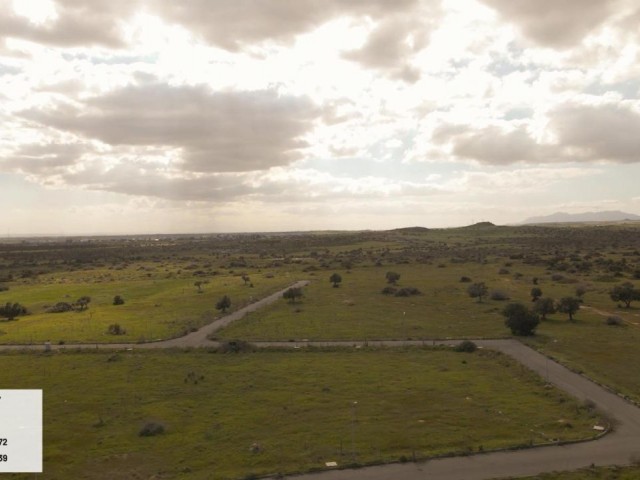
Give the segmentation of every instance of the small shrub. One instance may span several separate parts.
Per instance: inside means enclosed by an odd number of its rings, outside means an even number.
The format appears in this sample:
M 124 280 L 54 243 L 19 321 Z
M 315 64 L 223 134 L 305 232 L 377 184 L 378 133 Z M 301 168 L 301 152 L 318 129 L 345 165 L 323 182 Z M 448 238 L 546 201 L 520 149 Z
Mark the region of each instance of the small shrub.
M 387 295 L 394 295 L 397 291 L 397 289 L 393 287 L 387 286 L 382 289 L 381 293 Z
M 390 271 L 385 274 L 386 281 L 394 286 L 400 278 L 400 274 L 397 273 L 392 271 Z
M 460 279 L 460 282 L 463 283 L 469 283 L 473 280 L 471 278 L 466 276 L 462 276 Z
M 230 340 L 226 341 L 223 341 L 218 348 L 218 351 L 222 353 L 233 353 L 250 352 L 255 351 L 256 347 L 252 344 L 246 341 L 242 340 Z
M 508 269 L 504 268 L 500 268 L 498 272 L 498 274 L 503 275 L 509 274 L 510 273 Z
M 468 286 L 467 291 L 468 295 L 472 298 L 477 298 L 479 303 L 482 303 L 482 298 L 488 293 L 488 288 L 483 281 L 478 283 L 474 283 Z
M 459 352 L 473 353 L 473 352 L 477 350 L 477 345 L 472 341 L 468 340 L 464 340 L 454 347 L 454 351 Z
M 69 303 L 65 302 L 58 302 L 53 306 L 47 309 L 46 312 L 49 313 L 62 313 L 67 312 L 73 310 L 73 306 Z
M 8 291 L 9 289 L 9 287 L 5 285 L 1 284 L 0 285 L 0 292 L 3 291 Z
M 417 288 L 413 287 L 404 287 L 395 292 L 394 296 L 399 297 L 407 297 L 411 296 L 418 295 L 421 293 Z
M 491 300 L 500 301 L 505 301 L 510 299 L 510 298 L 508 294 L 502 290 L 493 290 L 490 294 L 490 296 Z
M 607 325 L 614 326 L 621 326 L 625 323 L 621 317 L 615 315 L 611 315 L 606 318 L 605 322 Z
M 125 302 L 123 298 L 119 295 L 116 295 L 113 300 L 113 305 L 123 305 Z
M 161 434 L 165 432 L 165 427 L 161 423 L 155 422 L 147 422 L 142 428 L 139 432 L 139 436 L 143 437 L 147 437 L 156 436 Z
M 115 323 L 108 326 L 107 333 L 111 335 L 124 335 L 126 334 L 126 330 L 121 327 L 118 323 Z

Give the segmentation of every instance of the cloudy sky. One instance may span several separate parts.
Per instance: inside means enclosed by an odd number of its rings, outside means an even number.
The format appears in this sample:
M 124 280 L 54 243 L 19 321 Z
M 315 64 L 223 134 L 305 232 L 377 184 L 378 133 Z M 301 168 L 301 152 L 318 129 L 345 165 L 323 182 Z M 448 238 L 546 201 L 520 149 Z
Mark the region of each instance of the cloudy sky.
M 297 0 L 0 0 L 0 192 L 4 231 L 0 235 L 41 234 L 267 231 L 330 229 L 380 229 L 418 225 L 430 227 L 459 226 L 483 220 L 503 224 L 557 211 L 622 210 L 640 215 L 640 8 L 636 0 Z

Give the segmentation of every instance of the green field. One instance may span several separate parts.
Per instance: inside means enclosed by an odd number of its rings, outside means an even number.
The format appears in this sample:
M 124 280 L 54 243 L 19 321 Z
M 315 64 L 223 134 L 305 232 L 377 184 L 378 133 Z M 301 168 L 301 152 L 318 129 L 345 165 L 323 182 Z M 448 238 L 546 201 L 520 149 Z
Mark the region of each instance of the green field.
M 194 277 L 162 275 L 155 271 L 148 272 L 133 270 L 112 273 L 104 270 L 81 270 L 39 277 L 35 280 L 16 282 L 9 291 L 0 292 L 0 304 L 18 299 L 31 313 L 14 321 L 0 322 L 0 343 L 41 343 L 48 340 L 53 343 L 132 342 L 149 341 L 176 337 L 209 323 L 222 313 L 215 309 L 216 302 L 225 294 L 232 299 L 232 310 L 282 288 L 293 280 L 285 274 L 269 277 L 257 272 L 249 272 L 252 288 L 237 275 L 221 274 L 207 278 L 207 283 L 198 288 L 193 284 L 200 279 Z M 90 296 L 91 302 L 87 310 L 59 313 L 46 313 L 47 309 L 59 302 L 74 303 L 80 296 Z M 108 326 L 117 323 L 126 330 L 126 335 L 111 335 L 107 333 Z M 114 295 L 121 295 L 126 302 L 122 305 L 113 305 Z
M 284 300 L 253 313 L 215 334 L 220 339 L 269 340 L 340 340 L 478 338 L 510 337 L 500 310 L 512 300 L 532 306 L 530 291 L 535 286 L 552 299 L 581 294 L 583 302 L 572 323 L 564 313 L 552 313 L 538 327 L 536 335 L 521 340 L 640 403 L 639 301 L 624 309 L 609 297 L 610 288 L 625 281 L 640 286 L 640 225 L 536 227 L 497 227 L 486 224 L 466 228 L 437 230 L 415 229 L 381 232 L 321 232 L 317 233 L 178 236 L 151 238 L 38 239 L 0 243 L 0 304 L 18 302 L 30 312 L 11 321 L 0 320 L 0 343 L 134 343 L 180 336 L 216 318 L 215 302 L 228 294 L 235 309 L 304 278 L 311 281 L 302 299 L 292 304 Z M 266 352 L 228 355 L 193 352 L 58 353 L 49 355 L 2 354 L 2 388 L 45 388 L 45 478 L 239 478 L 270 473 L 317 469 L 332 459 L 342 465 L 408 460 L 450 453 L 468 453 L 511 445 L 524 446 L 555 438 L 578 438 L 592 435 L 593 415 L 553 390 L 546 390 L 538 378 L 504 358 L 485 352 L 468 356 L 441 351 L 362 351 Z M 546 480 L 584 478 L 632 478 L 637 469 L 595 471 L 542 476 Z M 421 294 L 404 297 L 381 294 L 389 270 L 401 274 L 396 289 L 415 287 Z M 57 302 L 74 302 L 81 296 L 92 297 L 88 309 L 56 314 L 45 311 Z M 165 435 L 143 439 L 136 434 L 145 422 L 155 420 L 167 425 Z M 471 282 L 485 282 L 490 292 L 481 303 L 469 297 L 467 289 Z M 113 322 L 126 329 L 126 335 L 106 334 Z M 328 279 L 335 272 L 343 277 L 340 286 L 334 289 Z M 606 325 L 605 319 L 613 314 L 622 318 L 620 326 Z M 125 298 L 125 305 L 112 305 L 115 294 Z M 249 452 L 253 443 L 260 443 L 260 453 Z M 200 293 L 194 282 L 205 282 Z
M 417 458 L 449 453 L 464 453 L 513 446 L 591 437 L 597 416 L 556 390 L 546 388 L 541 379 L 502 355 L 490 352 L 467 354 L 441 350 L 411 349 L 397 350 L 266 351 L 238 354 L 175 351 L 100 353 L 3 354 L 0 384 L 5 388 L 44 388 L 44 473 L 37 478 L 50 479 L 85 478 L 102 479 L 159 478 L 166 479 L 235 478 L 279 472 L 291 472 L 323 467 L 326 461 L 337 461 L 340 465 Z M 149 420 L 164 424 L 166 433 L 153 437 L 140 437 L 137 432 Z M 259 444 L 260 452 L 250 451 L 253 444 Z

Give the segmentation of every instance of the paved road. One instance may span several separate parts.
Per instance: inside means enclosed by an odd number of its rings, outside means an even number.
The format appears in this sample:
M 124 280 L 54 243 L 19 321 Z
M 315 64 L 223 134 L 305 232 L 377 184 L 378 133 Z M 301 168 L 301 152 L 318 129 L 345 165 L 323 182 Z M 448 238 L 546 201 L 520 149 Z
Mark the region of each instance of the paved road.
M 476 340 L 477 346 L 498 350 L 512 357 L 536 372 L 553 384 L 580 400 L 590 400 L 610 418 L 614 420 L 615 428 L 613 432 L 596 441 L 560 446 L 552 446 L 509 452 L 498 452 L 431 460 L 424 462 L 375 466 L 352 470 L 334 470 L 290 477 L 299 480 L 393 480 L 400 478 L 404 480 L 482 480 L 505 477 L 533 475 L 552 471 L 571 470 L 592 465 L 625 465 L 640 458 L 640 409 L 582 376 L 574 373 L 514 339 Z M 209 341 L 206 336 L 249 313 L 274 302 L 282 297 L 282 290 L 215 321 L 199 330 L 181 338 L 145 344 L 92 344 L 61 346 L 52 344 L 51 349 L 66 348 L 134 349 L 199 347 L 216 346 L 218 342 Z M 303 348 L 307 346 L 339 346 L 347 348 L 356 348 L 366 346 L 449 345 L 457 344 L 459 340 L 445 341 L 361 341 L 327 342 L 256 342 L 259 347 Z M 0 349 L 23 349 L 27 348 L 44 349 L 43 345 L 26 346 L 22 345 L 4 345 Z M 301 281 L 291 286 L 305 286 L 309 282 Z

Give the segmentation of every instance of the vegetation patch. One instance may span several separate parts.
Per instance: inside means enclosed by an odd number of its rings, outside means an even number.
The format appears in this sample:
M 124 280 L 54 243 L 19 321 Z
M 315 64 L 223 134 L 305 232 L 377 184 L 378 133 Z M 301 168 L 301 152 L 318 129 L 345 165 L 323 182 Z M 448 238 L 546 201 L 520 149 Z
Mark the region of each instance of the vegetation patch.
M 323 468 L 326 461 L 364 464 L 417 458 L 589 437 L 593 436 L 592 426 L 600 420 L 596 414 L 558 391 L 546 388 L 542 379 L 500 354 L 485 350 L 465 355 L 465 362 L 448 349 L 403 349 L 399 350 L 264 351 L 248 354 L 227 355 L 220 353 L 173 351 L 121 351 L 113 362 L 113 354 L 98 352 L 56 352 L 51 354 L 3 353 L 0 381 L 4 388 L 44 388 L 44 399 L 44 478 L 149 478 L 162 472 L 162 479 L 236 478 Z M 573 429 L 564 428 L 559 419 L 572 423 Z M 495 395 L 498 390 L 510 395 Z

